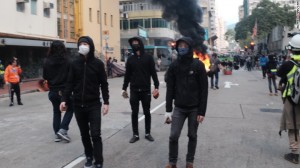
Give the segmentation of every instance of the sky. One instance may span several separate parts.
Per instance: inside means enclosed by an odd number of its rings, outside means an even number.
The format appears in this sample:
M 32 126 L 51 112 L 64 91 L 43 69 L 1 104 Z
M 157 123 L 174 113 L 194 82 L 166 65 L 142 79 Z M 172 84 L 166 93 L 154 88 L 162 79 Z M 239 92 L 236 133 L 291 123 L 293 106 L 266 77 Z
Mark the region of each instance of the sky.
M 243 4 L 243 0 L 216 0 L 215 2 L 217 9 L 219 12 L 219 16 L 223 16 L 222 17 L 226 23 L 226 25 L 231 25 L 229 24 L 237 23 L 238 21 L 238 7 Z

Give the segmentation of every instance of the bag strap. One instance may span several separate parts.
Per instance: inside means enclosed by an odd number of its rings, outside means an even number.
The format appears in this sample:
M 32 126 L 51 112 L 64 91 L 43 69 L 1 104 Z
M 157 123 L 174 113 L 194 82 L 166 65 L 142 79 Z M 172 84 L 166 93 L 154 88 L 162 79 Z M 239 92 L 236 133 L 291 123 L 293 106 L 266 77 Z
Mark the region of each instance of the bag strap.
M 299 63 L 296 62 L 292 60 L 290 60 L 292 63 L 298 67 L 300 67 Z

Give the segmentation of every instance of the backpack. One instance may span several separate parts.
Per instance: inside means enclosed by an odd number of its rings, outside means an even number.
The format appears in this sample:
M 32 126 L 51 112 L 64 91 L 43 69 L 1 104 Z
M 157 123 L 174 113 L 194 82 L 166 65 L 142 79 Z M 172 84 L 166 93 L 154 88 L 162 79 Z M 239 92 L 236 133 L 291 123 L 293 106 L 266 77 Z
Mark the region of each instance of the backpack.
M 293 61 L 291 61 L 296 67 L 297 65 L 297 69 L 293 75 L 294 78 L 291 86 L 291 96 L 290 94 L 292 101 L 296 104 L 300 104 L 300 77 L 300 65 L 297 63 Z

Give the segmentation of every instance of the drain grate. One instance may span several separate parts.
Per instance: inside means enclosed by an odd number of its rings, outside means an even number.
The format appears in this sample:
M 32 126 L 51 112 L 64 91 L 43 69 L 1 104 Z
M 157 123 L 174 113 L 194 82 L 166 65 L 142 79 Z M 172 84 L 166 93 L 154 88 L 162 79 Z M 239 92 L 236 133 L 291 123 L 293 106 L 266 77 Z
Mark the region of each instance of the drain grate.
M 281 113 L 282 111 L 282 109 L 277 109 L 265 108 L 261 108 L 260 111 L 263 112 L 277 113 Z

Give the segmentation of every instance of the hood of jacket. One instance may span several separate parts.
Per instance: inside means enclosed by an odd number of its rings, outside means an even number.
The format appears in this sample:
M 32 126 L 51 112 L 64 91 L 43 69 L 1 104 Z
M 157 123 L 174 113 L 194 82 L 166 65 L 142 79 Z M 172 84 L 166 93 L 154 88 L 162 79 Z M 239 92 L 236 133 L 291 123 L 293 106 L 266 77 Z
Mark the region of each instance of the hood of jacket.
M 189 37 L 183 37 L 176 41 L 176 50 L 178 53 L 178 49 L 179 43 L 183 41 L 184 42 L 188 44 L 189 48 L 189 49 L 188 53 L 180 57 L 177 58 L 181 61 L 191 61 L 193 58 L 193 52 L 194 54 L 193 47 L 193 40 Z
M 79 49 L 79 45 L 81 42 L 85 42 L 89 44 L 90 50 L 87 56 L 87 59 L 91 59 L 95 58 L 94 51 L 95 53 L 95 48 L 93 40 L 88 36 L 81 36 L 78 40 L 78 47 Z M 82 54 L 79 55 L 83 56 Z
M 144 46 L 142 39 L 138 37 L 132 37 L 134 38 L 130 38 L 128 41 L 132 49 L 132 42 L 135 40 L 137 40 L 139 44 L 141 49 L 140 52 L 141 55 L 144 55 L 145 52 L 144 49 L 145 51 Z M 133 51 L 134 55 L 136 55 L 136 53 L 137 52 Z

